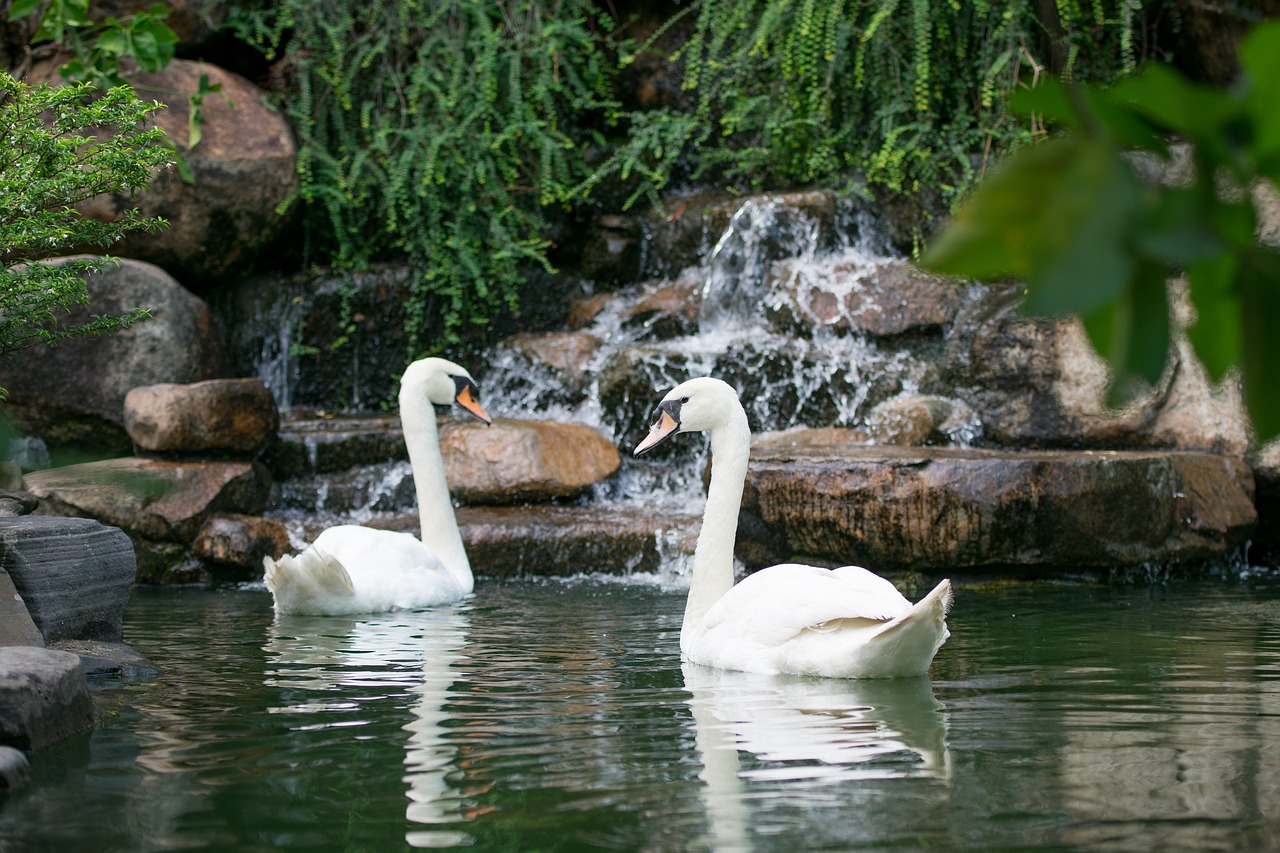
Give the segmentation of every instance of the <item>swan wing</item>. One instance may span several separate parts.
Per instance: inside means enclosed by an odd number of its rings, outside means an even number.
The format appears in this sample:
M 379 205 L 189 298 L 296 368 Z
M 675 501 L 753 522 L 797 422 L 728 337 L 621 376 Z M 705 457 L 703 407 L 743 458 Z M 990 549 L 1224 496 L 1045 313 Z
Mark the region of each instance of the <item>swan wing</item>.
M 731 632 L 749 637 L 763 646 L 778 646 L 806 629 L 821 630 L 824 625 L 835 620 L 863 620 L 869 624 L 886 622 L 909 611 L 912 605 L 890 582 L 864 569 L 852 566 L 834 570 L 799 564 L 783 564 L 755 572 L 733 587 L 710 608 L 704 622 L 708 632 Z

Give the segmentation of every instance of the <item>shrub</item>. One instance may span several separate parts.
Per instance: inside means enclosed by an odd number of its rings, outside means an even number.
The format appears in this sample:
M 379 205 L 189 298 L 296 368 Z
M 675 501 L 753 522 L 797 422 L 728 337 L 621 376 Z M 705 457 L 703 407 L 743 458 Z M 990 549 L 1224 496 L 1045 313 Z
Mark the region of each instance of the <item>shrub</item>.
M 120 87 L 101 92 L 88 84 L 31 87 L 0 71 L 0 223 L 0 358 L 30 347 L 119 330 L 150 316 L 141 308 L 122 316 L 95 316 L 83 323 L 66 323 L 67 310 L 90 301 L 84 277 L 111 262 L 110 257 L 84 257 L 56 264 L 42 263 L 42 259 L 80 247 L 108 247 L 133 230 L 164 227 L 163 219 L 141 217 L 136 210 L 124 213 L 114 222 L 99 222 L 82 217 L 73 206 L 101 193 L 130 193 L 147 185 L 157 169 L 169 167 L 172 158 L 162 130 L 146 122 L 157 106 L 141 103 L 129 88 Z

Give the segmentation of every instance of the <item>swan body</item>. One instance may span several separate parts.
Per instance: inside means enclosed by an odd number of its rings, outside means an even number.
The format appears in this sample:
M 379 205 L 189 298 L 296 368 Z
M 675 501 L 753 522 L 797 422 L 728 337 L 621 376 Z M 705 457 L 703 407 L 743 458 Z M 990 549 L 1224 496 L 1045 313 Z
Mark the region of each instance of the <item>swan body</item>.
M 699 534 L 681 636 L 681 653 L 687 661 L 723 669 L 762 673 L 857 678 L 911 677 L 925 674 L 939 648 L 950 635 L 945 620 L 952 601 L 951 583 L 945 579 L 914 605 L 888 581 L 856 565 L 830 569 L 792 563 L 762 569 L 733 585 L 733 548 L 749 456 L 750 432 L 741 402 L 731 385 L 705 376 L 678 385 L 659 404 L 650 432 L 634 451 L 638 455 L 680 432 L 707 431 L 711 440 L 712 470 L 702 528 Z
M 349 524 L 326 528 L 304 552 L 275 559 L 264 558 L 264 578 L 278 614 L 341 615 L 421 608 L 455 601 L 473 592 L 473 578 L 456 520 L 444 473 L 434 406 L 455 403 L 487 424 L 492 421 L 479 403 L 479 392 L 466 369 L 439 357 L 416 361 L 405 370 L 399 394 L 400 414 L 417 494 L 422 536 Z

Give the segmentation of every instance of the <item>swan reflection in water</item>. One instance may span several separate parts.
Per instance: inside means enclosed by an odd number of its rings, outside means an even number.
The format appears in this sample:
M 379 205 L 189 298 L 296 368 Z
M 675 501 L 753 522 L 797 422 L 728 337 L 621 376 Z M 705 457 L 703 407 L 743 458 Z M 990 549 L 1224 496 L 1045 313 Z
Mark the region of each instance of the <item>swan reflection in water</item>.
M 462 832 L 432 828 L 462 821 L 463 800 L 448 780 L 456 758 L 456 749 L 446 739 L 447 704 L 453 684 L 465 674 L 460 670 L 469 622 L 466 603 L 446 607 L 357 618 L 292 616 L 276 618 L 268 633 L 266 685 L 281 688 L 288 703 L 270 709 L 272 713 L 307 715 L 316 722 L 300 724 L 299 729 L 359 726 L 360 704 L 370 698 L 411 696 L 412 719 L 404 727 L 409 733 L 404 755 L 408 821 L 424 828 L 407 833 L 406 842 L 413 847 L 441 848 L 469 844 L 474 840 Z M 362 688 L 361 695 L 351 692 L 352 687 Z
M 950 782 L 952 761 L 946 742 L 946 724 L 928 678 L 860 680 L 807 678 L 785 675 L 767 675 L 714 669 L 685 661 L 682 666 L 698 751 L 702 759 L 702 795 L 715 849 L 751 849 L 752 809 L 745 788 L 753 781 L 793 780 L 801 787 L 807 780 L 824 786 L 833 781 L 864 778 L 923 777 Z M 749 754 L 746 768 L 741 754 Z

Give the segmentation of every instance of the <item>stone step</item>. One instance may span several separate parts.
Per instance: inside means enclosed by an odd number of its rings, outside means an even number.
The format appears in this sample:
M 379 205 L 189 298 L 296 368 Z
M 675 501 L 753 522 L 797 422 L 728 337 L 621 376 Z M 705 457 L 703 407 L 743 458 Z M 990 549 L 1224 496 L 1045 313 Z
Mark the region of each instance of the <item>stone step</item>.
M 625 574 L 655 572 L 687 560 L 692 554 L 701 519 L 696 515 L 677 513 L 652 514 L 631 508 L 589 506 L 533 505 L 498 507 L 462 507 L 456 510 L 459 525 L 475 575 L 492 578 L 544 576 L 564 577 L 592 573 Z M 419 518 L 416 512 L 382 514 L 366 522 L 367 526 L 419 533 Z M 325 528 L 325 524 L 307 525 L 303 534 L 309 542 Z

